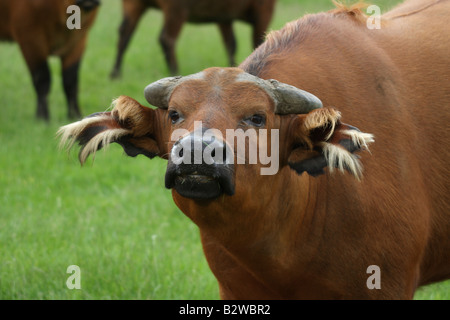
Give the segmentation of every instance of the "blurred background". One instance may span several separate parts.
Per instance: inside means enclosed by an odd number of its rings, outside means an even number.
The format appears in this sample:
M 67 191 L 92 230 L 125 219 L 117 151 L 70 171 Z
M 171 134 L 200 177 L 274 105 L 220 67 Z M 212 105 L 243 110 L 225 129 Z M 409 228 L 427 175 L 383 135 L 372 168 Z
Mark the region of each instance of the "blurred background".
M 165 161 L 157 158 L 151 161 L 144 157 L 128 158 L 119 146 L 113 145 L 105 152 L 101 151 L 83 167 L 79 165 L 75 151 L 68 155 L 58 150 L 58 143 L 55 134 L 59 127 L 68 123 L 66 102 L 61 82 L 61 65 L 59 59 L 50 58 L 52 81 L 49 103 L 51 119 L 48 123 L 35 119 L 35 94 L 30 76 L 18 45 L 0 41 L 0 299 L 219 299 L 218 287 L 203 255 L 197 228 L 173 203 L 170 191 L 164 188 Z M 148 83 L 170 75 L 158 40 L 163 20 L 160 10 L 147 10 L 140 22 L 125 55 L 121 78 L 112 81 L 109 77 L 115 59 L 119 25 L 122 19 L 121 0 L 104 0 L 91 30 L 80 71 L 79 94 L 80 107 L 84 116 L 107 109 L 113 99 L 121 95 L 128 95 L 147 105 L 143 96 L 143 89 Z M 178 39 L 176 49 L 180 74 L 190 74 L 212 66 L 228 66 L 228 58 L 216 24 L 185 24 Z M 286 23 L 304 15 L 334 8 L 331 0 L 278 0 L 269 31 L 279 29 Z M 238 64 L 252 52 L 251 27 L 243 22 L 234 22 L 234 28 L 237 39 L 237 51 L 236 60 Z M 450 299 L 450 281 L 420 289 L 415 299 Z M 66 286 L 68 265 L 78 265 L 81 269 L 81 290 L 69 290 Z M 373 0 L 384 12 L 401 1 L 395 0 Z

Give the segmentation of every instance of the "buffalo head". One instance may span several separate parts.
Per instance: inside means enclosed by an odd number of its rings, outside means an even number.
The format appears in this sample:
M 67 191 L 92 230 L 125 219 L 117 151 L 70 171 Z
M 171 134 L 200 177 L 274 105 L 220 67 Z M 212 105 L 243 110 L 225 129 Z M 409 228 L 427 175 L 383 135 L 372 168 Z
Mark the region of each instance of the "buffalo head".
M 264 183 L 264 177 L 277 175 L 280 170 L 293 169 L 297 174 L 321 175 L 326 167 L 330 172 L 335 168 L 349 172 L 359 179 L 361 172 L 361 166 L 354 152 L 366 147 L 373 140 L 372 135 L 363 133 L 356 128 L 340 122 L 341 115 L 337 110 L 323 107 L 321 101 L 313 94 L 275 80 L 265 80 L 249 74 L 237 68 L 210 68 L 194 75 L 165 78 L 148 85 L 144 92 L 146 100 L 158 109 L 147 108 L 130 97 L 122 96 L 115 100 L 112 111 L 99 113 L 59 129 L 63 145 L 69 141 L 69 147 L 77 140 L 81 146 L 79 157 L 82 163 L 93 153 L 112 142 L 120 144 L 129 156 L 144 155 L 150 158 L 157 156 L 169 160 L 165 178 L 166 188 L 174 188 L 174 196 L 198 200 L 211 200 L 223 195 L 248 194 L 252 186 Z

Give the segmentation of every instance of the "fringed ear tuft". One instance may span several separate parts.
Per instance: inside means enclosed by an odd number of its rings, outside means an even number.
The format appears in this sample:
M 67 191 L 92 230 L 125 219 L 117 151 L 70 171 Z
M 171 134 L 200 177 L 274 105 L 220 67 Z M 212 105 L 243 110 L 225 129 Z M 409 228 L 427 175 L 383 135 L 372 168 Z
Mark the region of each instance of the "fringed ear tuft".
M 325 141 L 329 140 L 334 132 L 336 125 L 339 121 L 341 117 L 341 113 L 335 109 L 329 108 L 322 108 L 309 113 L 306 117 L 304 121 L 303 125 L 305 132 L 310 132 L 317 129 L 322 128 L 328 132 L 324 137 Z
M 73 146 L 73 144 L 78 140 L 75 138 L 79 137 L 82 132 L 93 124 L 103 120 L 108 120 L 109 116 L 103 113 L 99 113 L 94 116 L 89 117 L 62 127 L 58 131 L 56 136 L 60 138 L 59 149 L 66 149 L 68 152 Z M 104 130 L 108 129 L 105 126 Z
M 361 132 L 355 128 L 356 129 L 350 130 L 343 130 L 342 132 L 343 134 L 348 136 L 351 138 L 352 142 L 358 149 L 367 151 L 370 153 L 369 147 L 368 145 L 374 142 L 374 136 L 371 134 Z
M 79 153 L 79 160 L 81 164 L 84 164 L 89 155 L 95 156 L 96 151 L 101 149 L 104 147 L 105 149 L 113 142 L 119 141 L 123 137 L 131 134 L 131 131 L 126 129 L 119 128 L 117 129 L 104 130 L 97 134 L 90 139 L 81 149 Z
M 60 137 L 60 149 L 64 148 L 69 151 L 77 141 L 81 147 L 79 154 L 79 160 L 82 165 L 84 164 L 89 155 L 95 156 L 96 151 L 108 146 L 111 143 L 116 141 L 122 137 L 131 134 L 131 130 L 122 128 L 111 118 L 110 113 L 100 113 L 74 123 L 61 127 L 56 134 Z
M 360 180 L 362 176 L 362 167 L 360 163 L 359 158 L 357 155 L 351 153 L 342 147 L 325 142 L 321 143 L 322 149 L 323 154 L 326 160 L 328 169 L 329 168 L 329 173 L 333 173 L 335 167 L 336 168 L 343 173 L 347 170 L 351 174 L 357 179 Z
M 369 150 L 368 145 L 374 142 L 374 137 L 370 134 L 362 132 L 358 129 L 340 122 L 341 114 L 340 112 L 331 108 L 323 108 L 311 112 L 305 116 L 300 117 L 295 121 L 302 121 L 299 129 L 298 125 L 292 127 L 298 131 L 292 133 L 295 140 L 294 146 L 299 145 L 291 152 L 288 162 L 291 168 L 300 174 L 305 171 L 314 176 L 325 173 L 323 169 L 327 166 L 332 174 L 335 168 L 342 172 L 347 171 L 359 180 L 362 178 L 362 166 L 358 157 L 354 152 L 365 150 Z
M 153 112 L 148 112 L 149 108 L 143 106 L 137 101 L 129 97 L 125 96 L 121 96 L 113 101 L 113 105 L 112 116 L 122 127 L 131 129 L 134 135 L 138 136 L 142 136 L 148 133 L 149 129 L 149 123 L 152 123 L 153 119 Z
M 153 110 L 140 105 L 136 100 L 125 96 L 121 96 L 113 102 L 113 108 L 112 112 L 97 113 L 77 122 L 61 127 L 56 134 L 60 137 L 60 148 L 65 148 L 69 151 L 77 141 L 81 147 L 79 154 L 79 161 L 83 165 L 90 154 L 95 155 L 96 151 L 109 145 L 114 142 L 119 143 L 128 155 L 135 156 L 139 154 L 143 154 L 151 158 L 159 154 L 158 146 L 151 131 L 153 130 Z

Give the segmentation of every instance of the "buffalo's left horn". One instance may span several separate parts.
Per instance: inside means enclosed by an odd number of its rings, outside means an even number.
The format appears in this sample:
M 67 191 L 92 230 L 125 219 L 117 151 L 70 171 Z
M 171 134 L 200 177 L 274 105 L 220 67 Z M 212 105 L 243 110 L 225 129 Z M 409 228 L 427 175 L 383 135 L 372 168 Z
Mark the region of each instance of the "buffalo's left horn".
M 314 95 L 306 91 L 302 90 L 290 85 L 280 82 L 276 80 L 271 79 L 265 81 L 268 82 L 273 86 L 272 94 L 275 101 L 275 113 L 283 115 L 290 114 L 304 114 L 308 113 L 313 110 L 324 107 L 321 100 Z
M 306 114 L 313 110 L 324 107 L 321 100 L 312 94 L 303 90 L 297 88 L 291 85 L 286 84 L 273 79 L 265 80 L 245 72 L 242 72 L 238 77 L 238 81 L 249 82 L 253 83 L 265 91 L 273 99 L 275 106 L 274 112 L 281 115 L 292 114 Z

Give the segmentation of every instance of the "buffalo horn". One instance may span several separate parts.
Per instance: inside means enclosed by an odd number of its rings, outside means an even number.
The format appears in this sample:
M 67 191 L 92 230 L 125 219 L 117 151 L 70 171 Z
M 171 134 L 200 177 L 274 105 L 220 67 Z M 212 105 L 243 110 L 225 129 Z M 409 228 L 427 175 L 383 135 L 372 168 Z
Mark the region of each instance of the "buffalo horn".
M 280 115 L 293 114 L 306 114 L 313 110 L 323 107 L 322 103 L 319 98 L 310 93 L 292 86 L 273 79 L 265 80 L 247 73 L 243 71 L 238 77 L 238 81 L 245 81 L 252 82 L 266 91 L 275 103 L 275 113 Z M 167 77 L 150 84 L 145 88 L 144 93 L 146 100 L 152 105 L 162 109 L 168 109 L 169 100 L 175 87 L 186 80 L 203 79 L 203 73 L 201 72 L 192 75 L 186 76 Z
M 271 79 L 265 81 L 269 82 L 273 87 L 273 95 L 275 99 L 276 106 L 275 107 L 275 113 L 280 115 L 293 114 L 306 114 L 313 110 L 324 107 L 321 100 L 314 95 L 306 91 L 302 90 L 290 85 L 280 82 L 276 80 Z
M 169 100 L 175 87 L 181 83 L 187 80 L 194 80 L 203 79 L 203 71 L 198 73 L 186 76 L 182 76 L 168 77 L 157 81 L 150 84 L 145 88 L 144 93 L 146 100 L 152 105 L 162 109 L 168 109 L 169 105 Z

